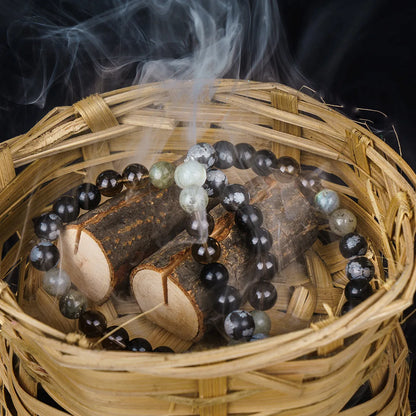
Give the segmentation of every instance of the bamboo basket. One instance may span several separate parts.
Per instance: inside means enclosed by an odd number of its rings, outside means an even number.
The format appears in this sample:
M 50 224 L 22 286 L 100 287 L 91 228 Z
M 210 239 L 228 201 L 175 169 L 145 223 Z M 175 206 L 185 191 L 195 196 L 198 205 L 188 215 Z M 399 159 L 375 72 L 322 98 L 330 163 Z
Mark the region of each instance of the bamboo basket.
M 196 111 L 184 98 L 193 87 L 193 82 L 165 82 L 138 86 L 89 97 L 71 106 L 54 109 L 28 132 L 3 143 L 0 148 L 0 247 L 9 246 L 1 262 L 0 302 L 2 414 L 33 415 L 227 415 L 285 416 L 368 415 L 409 415 L 407 347 L 399 323 L 402 311 L 411 304 L 416 282 L 414 255 L 414 216 L 416 175 L 396 153 L 370 131 L 348 119 L 327 105 L 301 92 L 279 84 L 218 79 L 200 96 Z M 63 319 L 54 320 L 46 309 L 47 303 L 38 299 L 38 314 L 29 312 L 36 290 L 27 256 L 36 239 L 30 219 L 45 211 L 56 198 L 69 188 L 96 177 L 97 173 L 110 166 L 117 169 L 132 161 L 149 165 L 157 160 L 178 160 L 191 145 L 190 130 L 198 141 L 213 143 L 219 140 L 250 143 L 257 149 L 264 148 L 296 158 L 303 166 L 316 167 L 327 173 L 325 186 L 336 190 L 341 196 L 342 204 L 357 214 L 359 231 L 370 239 L 377 271 L 376 293 L 344 316 L 339 316 L 343 296 L 330 305 L 327 297 L 321 300 L 321 310 L 312 325 L 256 342 L 182 354 L 139 354 L 91 349 L 74 324 Z M 342 288 L 344 263 L 331 244 L 325 246 L 316 244 L 309 260 L 312 274 L 329 276 L 323 294 Z M 348 409 L 344 407 L 363 383 L 371 385 L 372 398 Z M 19 278 L 16 289 L 12 291 L 6 282 L 12 273 Z M 123 314 L 107 305 L 106 314 Z M 177 339 L 178 350 L 186 347 Z M 15 245 L 10 244 L 11 235 L 15 235 Z

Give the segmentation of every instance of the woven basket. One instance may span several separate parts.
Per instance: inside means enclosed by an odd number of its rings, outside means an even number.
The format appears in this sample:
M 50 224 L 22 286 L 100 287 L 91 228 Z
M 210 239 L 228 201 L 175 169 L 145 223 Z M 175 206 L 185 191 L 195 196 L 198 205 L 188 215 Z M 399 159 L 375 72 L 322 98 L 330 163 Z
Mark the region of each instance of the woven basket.
M 414 255 L 414 217 L 416 175 L 398 155 L 371 132 L 308 95 L 279 84 L 228 80 L 214 82 L 199 101 L 196 112 L 184 98 L 193 87 L 192 82 L 158 83 L 128 88 L 86 98 L 72 106 L 54 109 L 26 134 L 7 141 L 0 148 L 0 247 L 9 246 L 1 262 L 1 291 L 0 295 L 2 414 L 34 415 L 228 415 L 328 416 L 333 415 L 409 415 L 407 348 L 399 323 L 402 311 L 411 304 L 416 282 Z M 36 239 L 30 219 L 45 211 L 60 194 L 84 181 L 89 181 L 109 165 L 119 169 L 133 160 L 148 166 L 156 160 L 174 161 L 182 157 L 190 146 L 190 129 L 198 140 L 211 143 L 224 139 L 235 143 L 244 142 L 298 159 L 303 166 L 316 167 L 326 173 L 324 184 L 340 193 L 342 205 L 354 211 L 358 219 L 358 230 L 370 240 L 377 271 L 375 294 L 343 316 L 338 316 L 342 300 L 307 328 L 251 343 L 183 354 L 138 354 L 90 349 L 74 327 L 42 322 L 26 311 L 34 292 L 31 268 L 27 263 L 27 256 Z M 331 260 L 330 251 L 316 249 L 333 280 L 333 287 L 342 287 L 343 262 Z M 371 385 L 372 398 L 354 407 L 342 410 L 363 383 Z M 16 294 L 4 281 L 18 274 Z M 9 242 L 13 233 L 17 237 L 14 245 Z

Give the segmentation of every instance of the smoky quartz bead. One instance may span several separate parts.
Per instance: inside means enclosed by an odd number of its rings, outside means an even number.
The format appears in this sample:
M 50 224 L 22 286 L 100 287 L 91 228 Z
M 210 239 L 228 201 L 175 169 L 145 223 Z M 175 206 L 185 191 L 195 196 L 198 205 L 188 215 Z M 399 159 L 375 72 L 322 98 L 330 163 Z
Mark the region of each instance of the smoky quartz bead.
M 73 221 L 78 217 L 79 213 L 79 206 L 77 200 L 73 197 L 68 195 L 64 195 L 59 198 L 54 202 L 53 207 L 53 211 L 61 218 L 63 222 L 69 222 Z
M 302 193 L 307 199 L 311 204 L 313 204 L 315 196 L 322 188 L 321 180 L 315 172 L 311 171 L 304 171 L 299 174 L 297 182 L 299 188 Z
M 101 337 L 104 333 L 107 327 L 107 322 L 105 316 L 101 312 L 92 310 L 87 310 L 80 315 L 78 323 L 80 330 L 85 334 L 87 338 L 96 338 Z
M 271 174 L 276 167 L 277 159 L 273 152 L 266 150 L 260 150 L 255 153 L 253 162 L 252 169 L 257 175 L 262 176 L 267 176 Z
M 277 159 L 273 173 L 276 179 L 281 182 L 286 183 L 291 182 L 295 180 L 300 171 L 300 167 L 297 161 L 291 157 L 287 156 L 282 156 Z
M 375 268 L 373 262 L 366 257 L 362 256 L 360 257 L 356 257 L 350 260 L 346 267 L 346 275 L 349 280 L 363 279 L 369 282 L 374 276 L 375 272 Z
M 211 263 L 205 265 L 202 269 L 199 276 L 201 283 L 205 288 L 210 289 L 214 288 L 216 289 L 227 284 L 229 278 L 229 274 L 227 269 L 224 265 L 220 263 L 215 262 Z
M 356 279 L 350 281 L 346 286 L 344 292 L 345 296 L 348 301 L 357 303 L 363 301 L 372 295 L 373 291 L 371 286 L 369 282 L 365 279 Z
M 233 144 L 227 141 L 219 141 L 214 144 L 214 148 L 216 151 L 217 156 L 217 160 L 214 165 L 216 167 L 220 169 L 226 169 L 231 167 L 235 164 L 236 154 L 235 148 Z
M 125 167 L 122 173 L 122 180 L 127 188 L 141 188 L 146 184 L 149 177 L 149 172 L 146 167 L 142 165 L 137 163 L 133 163 Z
M 221 254 L 221 247 L 217 240 L 211 237 L 208 237 L 207 241 L 203 243 L 196 243 L 191 246 L 191 252 L 193 257 L 195 261 L 202 264 L 206 264 L 216 262 L 219 258 Z
M 108 350 L 123 350 L 126 348 L 129 338 L 127 331 L 121 327 L 116 329 L 117 330 L 104 339 L 101 343 L 103 347 Z M 109 333 L 115 329 L 115 326 L 109 326 L 105 332 L 105 334 Z
M 223 287 L 216 291 L 214 295 L 213 306 L 213 310 L 218 313 L 222 315 L 226 315 L 232 311 L 237 309 L 240 307 L 242 300 L 241 296 L 237 289 L 232 286 L 228 285 Z
M 232 339 L 236 340 L 245 339 L 247 340 L 251 338 L 254 332 L 255 326 L 253 318 L 250 313 L 243 310 L 234 310 L 227 315 L 224 321 L 224 329 L 226 334 Z
M 251 253 L 255 255 L 260 255 L 267 252 L 271 248 L 273 244 L 273 240 L 271 235 L 269 231 L 262 227 L 259 227 L 249 232 L 247 236 L 247 245 Z
M 171 348 L 167 346 L 157 346 L 153 351 L 153 352 L 162 353 L 174 353 L 174 350 Z
M 85 210 L 91 210 L 97 207 L 101 200 L 101 195 L 99 190 L 97 186 L 91 183 L 84 183 L 77 188 L 76 195 L 77 200 L 80 207 Z
M 206 190 L 209 197 L 218 197 L 222 196 L 224 189 L 228 184 L 228 180 L 224 172 L 220 170 L 216 169 L 211 169 L 207 171 L 207 175 L 205 183 L 203 184 L 203 188 Z
M 122 178 L 120 174 L 113 170 L 105 170 L 98 175 L 96 179 L 96 184 L 101 194 L 105 196 L 110 197 L 114 196 L 122 191 L 123 187 Z
M 235 214 L 235 222 L 237 226 L 241 231 L 248 232 L 253 230 L 261 226 L 263 221 L 263 216 L 261 210 L 255 205 L 251 205 L 247 204 L 239 207 Z
M 57 247 L 48 241 L 42 241 L 35 245 L 32 249 L 29 256 L 30 261 L 33 266 L 37 269 L 43 271 L 47 271 L 51 269 L 56 266 L 59 261 L 60 257 L 59 251 Z
M 127 342 L 126 349 L 130 351 L 139 352 L 152 352 L 153 350 L 151 345 L 146 339 L 142 338 L 134 338 Z
M 87 299 L 82 293 L 75 289 L 71 289 L 59 299 L 59 308 L 63 316 L 70 319 L 78 319 L 86 308 L 87 304 Z
M 366 254 L 368 248 L 368 244 L 365 238 L 361 235 L 357 233 L 348 233 L 340 240 L 339 245 L 339 249 L 341 254 L 344 258 L 348 258 L 356 256 L 362 256 Z
M 264 280 L 268 281 L 272 280 L 276 273 L 278 267 L 277 260 L 275 256 L 269 252 L 268 252 L 256 257 L 254 262 L 253 269 L 254 280 Z
M 250 197 L 249 193 L 243 185 L 237 184 L 231 184 L 233 185 L 228 185 L 224 188 L 223 195 L 222 204 L 224 208 L 228 211 L 233 212 L 237 211 L 239 208 L 249 203 Z
M 62 219 L 54 212 L 49 212 L 42 215 L 34 220 L 34 229 L 35 233 L 39 238 L 48 240 L 52 241 L 58 238 L 63 227 Z
M 206 213 L 205 219 L 201 219 L 197 212 L 192 214 L 190 214 L 185 225 L 185 228 L 188 234 L 193 237 L 198 238 L 205 234 L 210 235 L 215 227 L 215 222 L 213 217 L 208 213 Z
M 255 148 L 251 145 L 247 143 L 240 143 L 235 146 L 236 158 L 234 164 L 235 167 L 239 169 L 248 169 L 252 167 L 254 160 L 254 156 L 256 152 Z
M 260 281 L 251 286 L 248 293 L 248 300 L 251 305 L 257 310 L 263 311 L 272 308 L 275 304 L 277 300 L 277 292 L 274 286 L 270 282 L 264 281 Z

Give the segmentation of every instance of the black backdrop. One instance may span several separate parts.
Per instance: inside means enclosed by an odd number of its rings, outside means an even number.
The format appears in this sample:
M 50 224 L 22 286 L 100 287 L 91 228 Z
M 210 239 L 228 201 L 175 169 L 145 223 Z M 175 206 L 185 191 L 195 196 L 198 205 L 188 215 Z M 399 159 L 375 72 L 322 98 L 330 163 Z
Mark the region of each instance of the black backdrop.
M 282 54 L 286 57 L 283 66 L 292 68 L 287 72 L 281 71 L 279 80 L 297 86 L 302 83 L 311 87 L 329 103 L 342 104 L 344 113 L 355 119 L 369 119 L 368 124 L 395 149 L 399 150 L 395 134 L 396 129 L 400 141 L 404 159 L 416 170 L 416 144 L 414 138 L 413 120 L 415 116 L 415 78 L 416 3 L 411 1 L 369 0 L 278 0 L 280 15 L 275 18 L 279 29 L 280 42 L 278 49 L 269 51 L 270 65 L 281 66 Z M 95 90 L 108 90 L 127 85 L 132 82 L 135 74 L 131 67 L 126 66 L 121 80 L 116 77 L 108 77 L 104 82 L 98 83 L 91 68 L 91 57 L 79 55 L 76 63 L 48 49 L 48 43 L 39 43 L 39 33 L 27 27 L 16 26 L 16 22 L 26 18 L 30 21 L 52 22 L 63 27 L 71 27 L 80 22 L 87 22 L 94 14 L 100 14 L 114 7 L 115 0 L 89 1 L 1 0 L 0 20 L 0 139 L 4 140 L 27 131 L 32 126 L 53 106 L 70 104 Z M 413 316 L 407 321 L 405 328 L 411 351 L 416 350 L 416 320 Z M 48 91 L 41 98 L 27 94 L 34 89 L 30 76 L 37 75 L 35 82 L 48 85 Z M 144 14 L 139 16 L 142 35 L 151 30 Z M 35 72 L 40 60 L 49 68 L 43 72 Z M 411 401 L 416 402 L 416 382 L 412 382 Z M 175 45 L 171 54 L 180 56 L 181 51 Z M 119 45 L 120 53 L 131 53 L 131 50 Z M 65 68 L 72 68 L 70 76 L 65 76 Z M 107 33 L 106 42 L 111 42 L 111 33 Z M 245 64 L 244 59 L 249 60 L 249 56 L 243 55 L 242 69 Z M 358 108 L 374 109 L 378 111 L 357 110 Z M 54 59 L 58 64 L 49 66 Z M 191 42 L 182 48 L 192 47 Z M 139 41 L 133 47 L 141 47 Z M 81 73 L 84 81 L 78 80 Z M 159 55 L 167 52 L 158 50 Z M 118 4 L 127 3 L 120 0 Z

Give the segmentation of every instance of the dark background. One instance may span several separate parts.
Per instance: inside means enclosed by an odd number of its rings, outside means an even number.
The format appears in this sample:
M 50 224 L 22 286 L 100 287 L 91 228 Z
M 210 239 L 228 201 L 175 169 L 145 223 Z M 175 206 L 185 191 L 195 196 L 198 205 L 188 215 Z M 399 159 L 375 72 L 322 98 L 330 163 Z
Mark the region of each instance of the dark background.
M 304 84 L 312 88 L 329 103 L 343 105 L 342 112 L 357 120 L 368 119 L 368 126 L 399 152 L 395 131 L 398 135 L 404 159 L 416 169 L 416 147 L 413 124 L 415 113 L 415 77 L 416 3 L 411 1 L 363 0 L 280 0 L 275 3 L 279 8 L 281 14 L 276 16 L 276 25 L 280 39 L 277 48 L 270 46 L 264 67 L 253 73 L 253 78 L 261 80 L 270 79 L 270 74 L 263 68 L 269 66 L 278 68 L 278 80 L 298 88 Z M 117 26 L 123 29 L 113 31 L 106 21 L 91 28 L 97 36 L 102 38 L 107 56 L 103 57 L 94 48 L 94 41 L 81 34 L 81 46 L 76 42 L 77 31 L 52 32 L 54 27 L 72 28 L 112 9 L 117 2 L 108 0 L 91 2 L 69 1 L 2 0 L 1 4 L 0 23 L 0 139 L 5 140 L 27 131 L 49 110 L 58 105 L 69 105 L 91 93 L 114 89 L 131 84 L 143 60 L 164 56 L 179 57 L 192 50 L 192 38 L 185 42 L 152 49 L 146 34 L 153 31 L 148 13 L 142 11 L 136 17 L 136 26 L 131 21 L 120 19 L 115 21 L 113 29 Z M 131 55 L 135 49 L 143 50 L 140 60 L 134 60 L 97 80 L 96 62 L 106 61 L 116 54 Z M 404 324 L 413 361 L 416 348 L 416 319 L 414 315 Z M 251 59 L 249 39 L 245 39 L 240 69 L 243 73 Z M 64 44 L 78 51 L 75 60 L 58 48 Z M 414 406 L 416 399 L 416 380 L 412 384 L 410 398 Z M 82 41 L 91 41 L 92 47 L 87 51 L 83 49 Z M 42 38 L 43 33 L 54 33 L 54 39 Z M 242 6 L 253 6 L 253 2 L 241 0 Z M 235 70 L 223 75 L 236 75 Z M 39 22 L 35 29 L 31 22 Z M 359 110 L 360 107 L 377 111 Z M 249 31 L 256 31 L 253 24 Z M 142 30 L 133 32 L 138 26 Z

